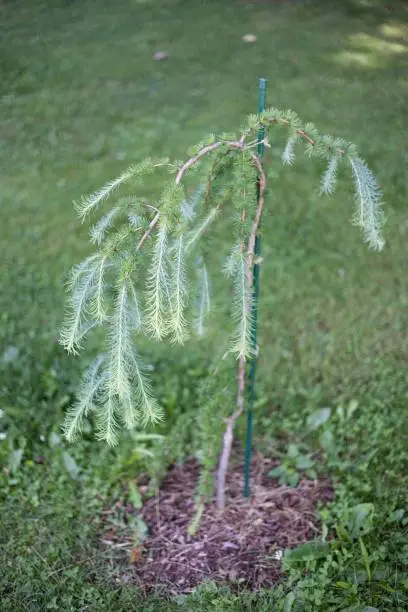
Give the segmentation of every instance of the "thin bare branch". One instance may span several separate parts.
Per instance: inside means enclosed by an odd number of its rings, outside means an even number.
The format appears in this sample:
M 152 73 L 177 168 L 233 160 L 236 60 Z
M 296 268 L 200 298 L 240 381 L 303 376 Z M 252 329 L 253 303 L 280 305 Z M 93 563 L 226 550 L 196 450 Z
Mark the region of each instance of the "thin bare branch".
M 150 223 L 148 228 L 143 235 L 138 244 L 136 248 L 136 252 L 138 252 L 142 247 L 145 241 L 150 235 L 158 222 L 160 217 L 160 213 L 158 211 Z
M 203 157 L 208 154 L 224 145 L 232 149 L 237 149 L 242 150 L 246 149 L 245 140 L 246 134 L 244 134 L 239 141 L 219 141 L 217 142 L 202 148 L 196 155 L 185 162 L 178 172 L 175 181 L 177 185 L 180 183 L 185 173 Z

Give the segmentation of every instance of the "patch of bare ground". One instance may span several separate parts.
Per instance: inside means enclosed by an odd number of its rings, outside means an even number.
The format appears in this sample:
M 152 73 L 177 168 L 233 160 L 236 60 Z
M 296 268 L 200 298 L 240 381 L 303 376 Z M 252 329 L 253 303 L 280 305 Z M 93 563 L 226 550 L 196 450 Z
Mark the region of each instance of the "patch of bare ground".
M 258 456 L 252 464 L 252 487 L 250 500 L 243 498 L 243 465 L 231 467 L 228 477 L 226 510 L 220 512 L 213 501 L 205 506 L 196 535 L 189 535 L 188 527 L 196 511 L 195 498 L 200 466 L 195 460 L 189 460 L 182 466 L 172 466 L 157 496 L 146 501 L 141 510 L 136 510 L 133 505 L 119 502 L 112 508 L 105 511 L 106 529 L 102 538 L 105 548 L 122 552 L 120 579 L 136 583 L 147 592 L 157 588 L 169 594 L 188 593 L 204 580 L 255 590 L 273 586 L 282 576 L 279 560 L 284 549 L 292 548 L 319 535 L 319 527 L 316 509 L 319 502 L 326 503 L 333 497 L 329 479 L 311 481 L 303 478 L 296 488 L 281 486 L 265 474 L 271 469 L 271 461 Z M 131 530 L 116 529 L 112 516 L 119 510 L 124 524 L 137 515 L 149 528 L 148 536 L 141 547 L 132 544 Z M 127 552 L 127 563 L 123 566 L 123 551 Z

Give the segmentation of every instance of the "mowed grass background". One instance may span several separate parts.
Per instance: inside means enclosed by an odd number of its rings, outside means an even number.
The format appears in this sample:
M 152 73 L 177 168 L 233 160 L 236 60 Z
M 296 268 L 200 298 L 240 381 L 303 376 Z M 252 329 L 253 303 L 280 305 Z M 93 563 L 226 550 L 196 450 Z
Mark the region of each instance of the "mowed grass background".
M 259 390 L 261 398 L 255 419 L 259 444 L 269 446 L 284 426 L 287 438 L 299 436 L 305 416 L 315 408 L 359 401 L 358 417 L 337 442 L 350 452 L 350 465 L 356 465 L 364 454 L 364 471 L 343 487 L 352 502 L 375 501 L 379 513 L 406 490 L 408 411 L 407 339 L 408 301 L 406 274 L 408 224 L 407 193 L 406 109 L 408 53 L 408 11 L 404 3 L 318 2 L 310 3 L 168 0 L 108 0 L 31 2 L 18 0 L 1 2 L 0 109 L 1 254 L 0 333 L 2 350 L 0 378 L 3 479 L 2 489 L 1 582 L 3 610 L 163 609 L 164 601 L 142 602 L 130 587 L 118 583 L 93 544 L 94 520 L 104 500 L 118 484 L 135 443 L 125 435 L 119 449 L 109 451 L 91 438 L 70 449 L 49 434 L 59 431 L 65 408 L 73 398 L 82 362 L 66 356 L 55 341 L 64 309 L 64 281 L 70 267 L 88 253 L 87 227 L 79 224 L 71 203 L 145 156 L 166 154 L 181 160 L 188 148 L 208 132 L 236 130 L 257 105 L 257 78 L 267 77 L 269 105 L 293 109 L 324 131 L 354 141 L 383 186 L 386 205 L 386 247 L 382 253 L 369 252 L 350 221 L 354 207 L 352 191 L 344 173 L 334 198 L 318 198 L 320 167 L 300 156 L 294 168 L 282 168 L 280 157 L 284 140 L 273 132 L 267 158 L 270 180 L 263 232 Z M 221 294 L 219 315 L 205 345 L 191 343 L 173 355 L 158 347 L 146 346 L 147 356 L 160 366 L 152 379 L 165 406 L 191 407 L 195 377 L 202 376 L 225 328 Z M 191 598 L 186 609 L 238 609 L 269 609 L 268 594 L 255 603 L 217 592 L 208 600 Z M 63 461 L 64 449 L 76 458 L 82 479 L 73 481 Z M 169 60 L 157 63 L 151 58 L 156 49 L 168 52 Z M 258 36 L 255 44 L 245 44 L 240 38 L 249 32 Z M 386 490 L 384 501 L 373 499 L 378 488 Z M 368 587 L 360 601 L 371 603 L 372 591 Z M 185 604 L 168 602 L 169 610 Z

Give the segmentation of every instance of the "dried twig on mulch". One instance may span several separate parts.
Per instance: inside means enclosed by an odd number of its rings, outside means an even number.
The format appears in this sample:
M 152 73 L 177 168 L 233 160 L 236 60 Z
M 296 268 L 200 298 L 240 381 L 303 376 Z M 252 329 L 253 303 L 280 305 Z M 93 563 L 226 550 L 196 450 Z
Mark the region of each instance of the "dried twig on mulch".
M 264 476 L 265 470 L 271 467 L 270 462 L 258 459 L 253 466 L 253 484 L 251 500 L 242 498 L 243 484 L 242 465 L 232 469 L 229 475 L 226 509 L 220 514 L 214 503 L 208 504 L 203 514 L 197 534 L 191 537 L 186 530 L 196 510 L 194 501 L 199 469 L 197 462 L 190 460 L 185 465 L 172 467 L 157 497 L 148 500 L 138 514 L 149 527 L 149 535 L 144 544 L 144 553 L 126 574 L 126 580 L 136 581 L 142 589 L 149 590 L 160 585 L 165 591 L 171 594 L 189 592 L 206 578 L 221 583 L 231 583 L 252 589 L 271 586 L 281 577 L 279 557 L 283 549 L 294 547 L 316 536 L 318 530 L 316 514 L 317 502 L 330 500 L 332 493 L 328 481 L 314 481 L 302 480 L 296 489 L 277 485 L 276 481 Z M 135 512 L 129 505 L 128 512 Z M 122 545 L 116 541 L 115 546 Z

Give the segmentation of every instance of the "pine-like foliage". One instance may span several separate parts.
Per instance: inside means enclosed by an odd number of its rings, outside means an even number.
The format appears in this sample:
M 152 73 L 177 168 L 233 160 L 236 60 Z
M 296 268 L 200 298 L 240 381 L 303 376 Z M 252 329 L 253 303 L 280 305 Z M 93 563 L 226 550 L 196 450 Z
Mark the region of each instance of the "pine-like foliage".
M 290 135 L 288 139 L 284 150 L 282 156 L 282 160 L 285 165 L 293 165 L 295 158 L 295 146 L 299 140 L 299 138 L 296 133 Z
M 90 328 L 90 323 L 86 320 L 89 309 L 89 302 L 95 295 L 96 284 L 98 265 L 101 259 L 101 255 L 94 255 L 89 257 L 72 271 L 68 286 L 70 293 L 67 315 L 62 329 L 60 335 L 61 344 L 65 347 L 68 352 L 77 353 L 81 346 L 81 340 Z
M 130 358 L 132 347 L 130 323 L 129 294 L 127 284 L 122 282 L 118 290 L 111 319 L 109 330 L 109 339 L 108 343 L 110 356 L 109 365 L 109 369 L 108 390 L 113 396 L 117 395 L 119 399 L 125 402 L 131 396 L 132 392 L 130 381 L 132 364 Z M 126 422 L 130 421 L 130 418 L 125 418 Z
M 103 216 L 97 224 L 91 229 L 90 233 L 91 241 L 99 245 L 100 245 L 104 238 L 108 229 L 110 228 L 115 218 L 118 214 L 120 212 L 120 208 L 116 206 L 110 210 L 107 214 Z
M 66 437 L 69 441 L 73 441 L 81 434 L 84 419 L 88 416 L 91 411 L 95 409 L 95 403 L 97 398 L 100 393 L 105 381 L 105 375 L 100 371 L 104 360 L 104 356 L 100 356 L 94 360 L 89 368 L 78 391 L 76 403 L 71 407 L 66 416 L 66 420 L 64 426 L 64 432 Z
M 322 177 L 321 184 L 321 194 L 326 194 L 331 195 L 335 191 L 337 178 L 337 173 L 339 162 L 339 158 L 336 156 L 334 156 L 329 160 L 327 168 L 325 172 Z
M 160 340 L 166 336 L 169 330 L 169 320 L 170 310 L 172 306 L 170 294 L 171 289 L 169 272 L 168 237 L 168 227 L 165 221 L 160 224 L 157 234 L 153 254 L 151 266 L 148 272 L 148 283 L 147 302 L 146 325 L 152 336 Z
M 304 124 L 294 112 L 271 108 L 261 114 L 248 116 L 246 125 L 240 134 L 211 135 L 192 149 L 186 162 L 170 163 L 168 159 L 148 159 L 125 170 L 122 174 L 75 205 L 82 221 L 92 215 L 110 198 L 116 196 L 112 206 L 97 219 L 90 231 L 90 239 L 96 251 L 73 269 L 67 283 L 68 295 L 67 314 L 60 335 L 60 341 L 69 353 L 77 353 L 81 348 L 86 335 L 98 326 L 107 332 L 103 355 L 92 362 L 78 391 L 77 400 L 66 416 L 65 435 L 71 441 L 81 432 L 83 419 L 94 413 L 98 429 L 98 437 L 114 445 L 117 441 L 120 426 L 131 428 L 162 419 L 162 410 L 154 398 L 150 381 L 137 349 L 138 336 L 145 335 L 160 341 L 168 337 L 174 342 L 185 343 L 191 326 L 198 335 L 204 335 L 212 304 L 208 269 L 201 254 L 200 242 L 205 241 L 220 216 L 232 225 L 225 241 L 231 236 L 230 254 L 222 267 L 233 288 L 230 352 L 241 360 L 251 358 L 252 308 L 252 274 L 254 237 L 261 217 L 266 176 L 256 152 L 257 134 L 263 129 L 266 139 L 273 126 L 285 127 L 288 137 L 282 156 L 283 164 L 292 165 L 302 149 L 306 156 L 325 160 L 326 167 L 321 178 L 320 193 L 333 194 L 341 167 L 350 169 L 357 205 L 353 220 L 362 230 L 364 238 L 372 249 L 381 249 L 384 243 L 381 234 L 383 219 L 380 192 L 374 176 L 351 143 L 318 132 L 313 124 Z M 138 193 L 147 176 L 164 170 L 167 178 L 162 194 L 155 202 L 148 201 Z M 191 176 L 197 187 L 191 191 L 187 186 L 186 176 Z
M 118 177 L 105 183 L 99 190 L 81 199 L 75 206 L 80 217 L 83 221 L 90 214 L 96 210 L 102 202 L 108 198 L 123 185 L 133 179 L 134 183 L 152 173 L 155 169 L 168 163 L 168 158 L 154 161 L 149 158 L 140 163 L 131 166 Z M 101 221 L 102 226 L 106 221 Z
M 233 285 L 234 295 L 232 315 L 236 322 L 236 329 L 231 340 L 231 344 L 230 351 L 238 358 L 248 359 L 251 355 L 252 305 L 252 293 L 251 289 L 248 285 L 247 264 L 245 254 L 241 245 L 236 245 L 228 258 L 224 268 L 226 275 L 233 278 Z
M 186 274 L 185 269 L 185 254 L 184 237 L 182 234 L 176 238 L 176 247 L 174 251 L 173 272 L 173 277 L 171 280 L 171 290 L 170 303 L 173 315 L 170 319 L 170 330 L 174 335 L 175 342 L 183 343 L 186 337 L 186 331 L 187 323 L 184 315 L 188 291 Z
M 379 250 L 383 247 L 384 242 L 381 236 L 381 228 L 383 221 L 383 215 L 381 207 L 381 194 L 374 176 L 362 159 L 356 157 L 349 160 L 352 168 L 355 186 L 355 190 L 358 207 L 354 219 L 356 224 L 363 229 L 365 239 L 371 247 Z
M 206 329 L 206 319 L 210 312 L 211 308 L 210 284 L 207 267 L 201 256 L 198 260 L 197 271 L 197 285 L 196 308 L 194 322 L 194 326 L 197 336 L 204 336 Z
M 218 212 L 218 208 L 214 207 L 210 211 L 197 227 L 194 228 L 187 237 L 187 241 L 186 245 L 185 250 L 188 251 L 194 246 L 199 239 L 204 233 L 217 216 Z

